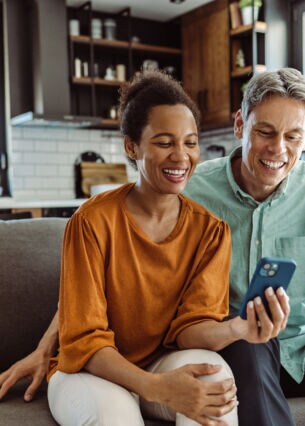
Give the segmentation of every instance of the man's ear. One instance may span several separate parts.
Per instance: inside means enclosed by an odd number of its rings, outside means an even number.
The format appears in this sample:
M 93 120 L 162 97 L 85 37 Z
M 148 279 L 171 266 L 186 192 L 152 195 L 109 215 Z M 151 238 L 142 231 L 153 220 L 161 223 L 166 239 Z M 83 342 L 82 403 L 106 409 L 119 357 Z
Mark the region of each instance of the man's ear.
M 132 141 L 128 136 L 124 136 L 124 145 L 125 151 L 127 155 L 130 159 L 136 160 L 135 142 Z
M 236 113 L 235 117 L 234 126 L 234 132 L 235 136 L 239 139 L 242 139 L 243 135 L 243 130 L 244 124 L 241 112 L 241 109 L 239 109 Z

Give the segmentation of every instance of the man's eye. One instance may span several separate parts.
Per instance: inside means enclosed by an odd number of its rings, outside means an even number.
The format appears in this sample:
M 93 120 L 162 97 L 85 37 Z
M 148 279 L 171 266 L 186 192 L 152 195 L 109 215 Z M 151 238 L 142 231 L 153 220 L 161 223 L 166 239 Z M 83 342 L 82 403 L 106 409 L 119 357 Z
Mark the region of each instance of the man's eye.
M 301 136 L 297 135 L 289 135 L 286 137 L 288 141 L 295 142 L 300 142 L 302 140 Z
M 258 132 L 261 136 L 265 137 L 269 137 L 273 134 L 270 132 L 262 130 L 258 130 Z

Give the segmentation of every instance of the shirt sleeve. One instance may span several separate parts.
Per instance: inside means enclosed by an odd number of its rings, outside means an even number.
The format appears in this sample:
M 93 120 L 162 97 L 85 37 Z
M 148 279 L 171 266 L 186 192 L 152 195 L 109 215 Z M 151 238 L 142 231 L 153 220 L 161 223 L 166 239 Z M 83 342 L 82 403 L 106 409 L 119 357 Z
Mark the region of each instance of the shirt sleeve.
M 108 327 L 107 310 L 107 304 L 105 295 L 104 258 L 94 233 L 89 222 L 79 213 L 75 213 L 68 223 L 66 228 L 63 245 L 59 308 L 59 341 L 60 345 L 58 369 L 64 372 L 69 373 L 80 371 L 95 352 L 106 346 L 115 347 L 114 334 Z
M 189 278 L 189 282 L 181 298 L 181 302 L 178 309 L 177 314 L 171 323 L 169 330 L 164 340 L 164 346 L 171 349 L 176 348 L 176 339 L 180 332 L 186 328 L 197 323 L 207 320 L 214 320 L 221 321 L 224 317 L 228 315 L 229 305 L 229 278 L 231 254 L 231 242 L 229 226 L 225 222 L 221 222 L 218 226 L 214 228 L 207 243 L 205 236 L 202 240 L 197 251 L 198 265 L 193 273 Z

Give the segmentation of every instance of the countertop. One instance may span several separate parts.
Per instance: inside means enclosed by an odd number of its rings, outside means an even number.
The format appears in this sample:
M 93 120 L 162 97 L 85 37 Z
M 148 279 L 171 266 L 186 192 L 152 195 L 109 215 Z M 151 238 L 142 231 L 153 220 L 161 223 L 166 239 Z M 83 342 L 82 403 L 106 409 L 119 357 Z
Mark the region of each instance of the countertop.
M 84 199 L 69 199 L 51 200 L 23 199 L 25 200 L 18 199 L 11 197 L 4 197 L 0 199 L 0 209 L 18 209 L 31 208 L 49 208 L 72 207 L 77 207 L 89 199 L 86 198 Z
M 49 200 L 45 199 L 20 199 L 12 197 L 0 197 L 0 209 L 5 209 L 44 208 L 78 207 L 86 201 L 88 200 L 88 198 L 66 199 L 53 199 Z M 94 195 L 106 191 L 118 188 L 121 184 L 104 184 L 100 185 L 96 185 L 91 187 L 91 194 Z

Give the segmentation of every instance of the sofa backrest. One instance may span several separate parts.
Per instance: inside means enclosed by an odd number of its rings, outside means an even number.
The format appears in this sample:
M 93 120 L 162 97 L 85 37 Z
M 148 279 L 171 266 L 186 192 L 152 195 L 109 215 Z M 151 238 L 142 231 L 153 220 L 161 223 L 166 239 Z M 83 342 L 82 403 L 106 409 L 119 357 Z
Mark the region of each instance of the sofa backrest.
M 61 244 L 67 219 L 59 218 L 43 218 L 41 219 L 32 219 L 0 221 L 0 371 L 6 369 L 14 362 L 25 356 L 34 349 L 57 309 L 60 274 Z

